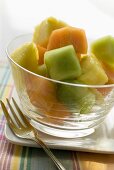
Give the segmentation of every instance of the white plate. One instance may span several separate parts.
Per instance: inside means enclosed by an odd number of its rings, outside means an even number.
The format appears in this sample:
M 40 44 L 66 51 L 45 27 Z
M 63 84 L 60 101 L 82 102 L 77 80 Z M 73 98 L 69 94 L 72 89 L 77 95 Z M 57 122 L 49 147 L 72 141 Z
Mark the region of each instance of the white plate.
M 59 149 L 71 150 L 80 151 L 92 152 L 99 153 L 114 153 L 114 108 L 113 108 L 102 125 L 98 128 L 96 130 L 94 133 L 88 136 L 82 138 L 68 139 L 55 137 L 39 132 L 40 137 L 45 141 L 50 148 Z M 21 139 L 15 136 L 10 129 L 6 123 L 5 128 L 5 135 L 6 139 L 12 143 L 25 146 L 37 147 L 41 147 L 32 141 Z M 14 94 L 13 95 L 16 99 L 17 100 L 16 92 L 14 90 Z

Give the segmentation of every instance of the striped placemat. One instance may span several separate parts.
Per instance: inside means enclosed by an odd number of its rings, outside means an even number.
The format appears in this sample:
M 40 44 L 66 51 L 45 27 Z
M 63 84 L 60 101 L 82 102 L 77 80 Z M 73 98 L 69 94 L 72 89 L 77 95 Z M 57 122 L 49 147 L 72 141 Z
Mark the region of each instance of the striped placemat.
M 0 106 L 0 170 L 55 170 L 57 169 L 51 160 L 45 153 L 41 148 L 24 147 L 12 144 L 5 139 L 4 132 L 4 126 L 6 121 L 1 108 Z M 0 63 L 0 99 L 4 101 L 5 103 L 6 98 L 11 98 L 14 88 L 13 80 L 12 79 L 10 68 L 7 62 L 8 61 L 1 60 Z M 67 170 L 80 170 L 79 161 L 77 155 L 77 153 L 72 151 L 54 150 L 53 151 L 53 152 L 61 162 Z

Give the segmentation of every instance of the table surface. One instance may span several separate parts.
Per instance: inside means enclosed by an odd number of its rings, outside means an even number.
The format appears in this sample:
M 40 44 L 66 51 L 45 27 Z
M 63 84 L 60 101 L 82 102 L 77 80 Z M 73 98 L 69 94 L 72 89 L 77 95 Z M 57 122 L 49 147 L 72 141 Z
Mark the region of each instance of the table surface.
M 4 126 L 6 121 L 1 108 L 0 106 L 0 170 L 55 170 L 57 169 L 53 163 L 47 155 L 45 154 L 43 150 L 39 148 L 25 147 L 12 144 L 7 141 L 4 135 Z M 53 150 L 53 152 L 56 156 L 61 162 L 67 170 L 113 170 L 114 168 L 114 155 L 108 154 L 89 153 L 83 152 L 70 151 L 62 150 Z M 14 88 L 14 86 L 9 66 L 7 62 L 7 60 L 2 60 L 1 58 L 0 63 L 0 99 L 6 102 L 6 97 L 10 99 L 12 95 Z

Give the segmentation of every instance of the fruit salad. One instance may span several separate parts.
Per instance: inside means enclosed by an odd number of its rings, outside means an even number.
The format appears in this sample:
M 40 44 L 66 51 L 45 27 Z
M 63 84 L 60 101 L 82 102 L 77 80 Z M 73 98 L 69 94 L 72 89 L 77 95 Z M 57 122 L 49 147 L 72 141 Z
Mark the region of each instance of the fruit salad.
M 100 89 L 94 88 L 93 90 L 88 87 L 78 86 L 79 85 L 102 85 L 114 83 L 114 38 L 111 36 L 106 36 L 93 41 L 91 44 L 89 44 L 84 29 L 80 28 L 74 27 L 62 21 L 58 20 L 53 17 L 49 17 L 43 21 L 34 29 L 33 36 L 31 42 L 24 44 L 12 53 L 11 58 L 18 64 L 24 68 L 40 76 L 40 77 L 30 76 L 25 76 L 26 90 L 32 104 L 37 107 L 42 109 L 42 112 L 45 114 L 60 116 L 66 116 L 72 113 L 76 108 L 80 114 L 85 114 L 90 113 L 92 108 L 96 102 L 99 97 L 103 99 L 106 94 L 110 93 L 110 88 L 105 92 L 105 88 Z M 39 80 L 41 76 L 45 79 Z M 88 46 L 90 46 L 90 50 L 88 52 Z M 35 91 L 33 90 L 33 86 L 35 86 Z M 75 86 L 70 86 L 71 83 Z M 49 81 L 44 78 L 47 77 Z M 58 82 L 64 82 L 62 83 L 56 83 Z M 49 104 L 46 103 L 49 102 Z

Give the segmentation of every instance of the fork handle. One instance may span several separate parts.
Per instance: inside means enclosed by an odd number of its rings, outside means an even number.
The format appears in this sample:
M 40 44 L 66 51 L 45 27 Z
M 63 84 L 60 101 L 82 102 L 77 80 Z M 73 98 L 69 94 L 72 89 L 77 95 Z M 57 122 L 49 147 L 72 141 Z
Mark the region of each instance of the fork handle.
M 34 141 L 40 145 L 48 155 L 52 160 L 55 164 L 59 170 L 66 170 L 60 162 L 54 155 L 48 146 L 37 136 L 37 132 L 34 132 L 35 136 Z

